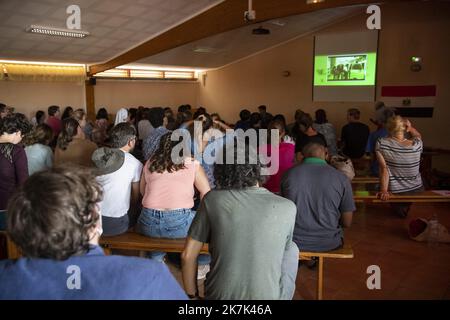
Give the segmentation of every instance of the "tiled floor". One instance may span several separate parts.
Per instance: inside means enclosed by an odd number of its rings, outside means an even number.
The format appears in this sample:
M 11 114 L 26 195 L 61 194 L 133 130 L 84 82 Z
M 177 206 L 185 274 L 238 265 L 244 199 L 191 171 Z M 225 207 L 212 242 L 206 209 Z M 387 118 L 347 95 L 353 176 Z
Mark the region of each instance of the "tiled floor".
M 354 259 L 331 259 L 325 260 L 324 271 L 324 299 L 450 299 L 450 244 L 441 244 L 436 247 L 429 247 L 427 243 L 419 243 L 408 238 L 407 228 L 410 220 L 417 217 L 430 218 L 433 213 L 437 214 L 440 223 L 450 227 L 450 204 L 414 204 L 407 219 L 403 219 L 395 217 L 387 205 L 359 206 L 351 228 L 345 231 L 345 239 L 352 245 L 355 255 Z M 311 299 L 315 297 L 316 279 L 316 271 L 310 270 L 306 266 L 301 266 L 297 278 L 297 289 L 294 299 Z M 366 283 L 368 276 L 367 267 L 371 265 L 379 265 L 381 272 L 381 290 L 369 290 Z
M 324 267 L 324 299 L 450 299 L 450 244 L 441 244 L 436 247 L 429 247 L 427 243 L 419 243 L 408 238 L 407 228 L 410 220 L 417 217 L 430 218 L 433 213 L 437 214 L 440 223 L 450 228 L 450 204 L 414 204 L 407 219 L 398 218 L 392 214 L 388 205 L 359 205 L 353 221 L 352 227 L 346 231 L 345 238 L 353 247 L 355 255 L 354 259 L 326 259 Z M 297 289 L 293 299 L 315 299 L 317 278 L 315 270 L 310 270 L 305 266 L 301 266 L 297 278 Z M 368 276 L 366 268 L 371 265 L 378 265 L 381 270 L 381 290 L 368 290 L 366 283 Z M 174 266 L 170 265 L 171 270 L 180 283 L 182 283 L 180 270 Z M 203 289 L 200 281 L 200 292 Z

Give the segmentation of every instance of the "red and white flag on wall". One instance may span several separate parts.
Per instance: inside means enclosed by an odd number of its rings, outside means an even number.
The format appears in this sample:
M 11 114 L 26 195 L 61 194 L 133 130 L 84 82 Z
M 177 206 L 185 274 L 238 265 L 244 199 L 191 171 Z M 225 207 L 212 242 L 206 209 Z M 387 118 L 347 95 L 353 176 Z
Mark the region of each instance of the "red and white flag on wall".
M 436 85 L 426 85 L 424 86 L 382 86 L 381 91 L 381 99 L 387 106 L 398 107 L 434 107 L 436 96 Z M 410 104 L 404 104 L 403 101 L 410 100 Z

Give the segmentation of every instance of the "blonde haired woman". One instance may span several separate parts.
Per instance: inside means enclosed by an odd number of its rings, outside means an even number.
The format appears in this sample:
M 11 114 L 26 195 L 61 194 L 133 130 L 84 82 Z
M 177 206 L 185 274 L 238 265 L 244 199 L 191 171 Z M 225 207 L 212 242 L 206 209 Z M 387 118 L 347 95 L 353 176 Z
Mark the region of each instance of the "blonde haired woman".
M 422 191 L 423 187 L 420 171 L 420 163 L 423 146 L 420 133 L 411 125 L 410 121 L 399 116 L 395 116 L 388 120 L 386 127 L 388 133 L 388 137 L 379 139 L 376 144 L 376 154 L 380 167 L 380 188 L 379 197 L 383 200 L 388 200 L 391 194 L 398 194 Z M 410 206 L 409 202 L 393 205 L 396 211 L 401 217 L 406 217 Z

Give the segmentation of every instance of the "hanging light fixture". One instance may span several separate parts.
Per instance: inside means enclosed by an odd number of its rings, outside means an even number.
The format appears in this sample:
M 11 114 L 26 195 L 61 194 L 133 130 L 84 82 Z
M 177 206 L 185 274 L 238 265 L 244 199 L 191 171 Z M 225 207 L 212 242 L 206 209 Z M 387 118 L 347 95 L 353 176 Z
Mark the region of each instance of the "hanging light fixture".
M 26 30 L 27 32 L 40 34 L 44 35 L 55 36 L 65 37 L 78 38 L 83 38 L 89 35 L 89 32 L 80 30 L 65 29 L 61 28 L 42 26 L 34 25 L 30 25 Z

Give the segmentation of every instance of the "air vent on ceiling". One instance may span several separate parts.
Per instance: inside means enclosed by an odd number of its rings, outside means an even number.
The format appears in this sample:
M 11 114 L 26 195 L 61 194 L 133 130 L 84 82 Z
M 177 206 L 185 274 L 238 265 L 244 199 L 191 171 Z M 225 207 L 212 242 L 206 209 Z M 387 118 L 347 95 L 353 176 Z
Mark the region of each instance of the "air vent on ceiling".
M 197 47 L 193 49 L 193 52 L 200 53 L 213 53 L 218 51 L 218 49 L 210 47 Z

